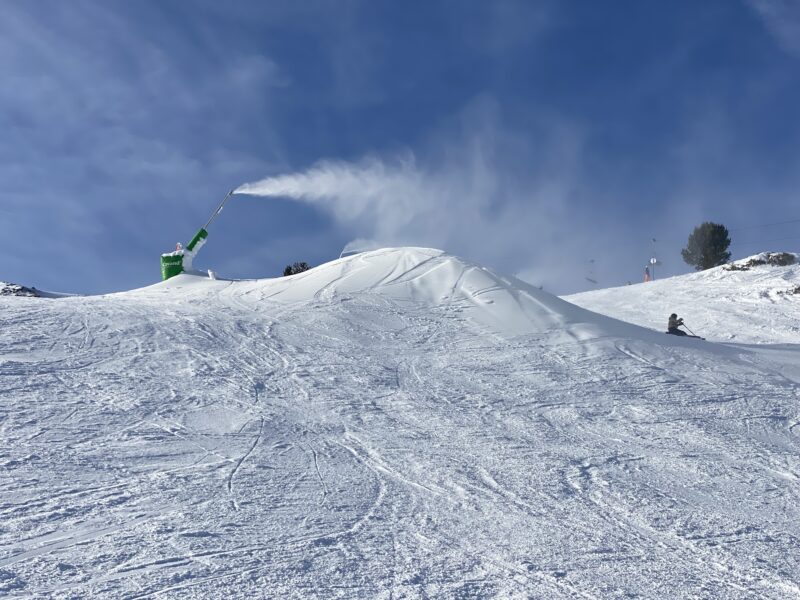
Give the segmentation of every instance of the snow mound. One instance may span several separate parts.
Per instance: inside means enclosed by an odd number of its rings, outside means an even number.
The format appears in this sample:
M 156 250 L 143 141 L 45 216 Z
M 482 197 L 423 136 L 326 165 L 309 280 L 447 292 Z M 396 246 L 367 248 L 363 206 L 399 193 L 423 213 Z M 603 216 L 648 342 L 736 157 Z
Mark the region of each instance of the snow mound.
M 674 312 L 681 316 L 692 330 L 710 340 L 765 344 L 770 343 L 800 343 L 800 254 L 784 252 L 764 252 L 725 265 L 694 273 L 645 283 L 581 293 L 563 297 L 576 305 L 625 321 L 649 328 L 666 329 L 667 316 Z
M 256 307 L 267 301 L 283 303 L 338 302 L 356 299 L 381 298 L 394 303 L 457 312 L 465 319 L 504 336 L 536 334 L 562 335 L 572 339 L 586 339 L 615 334 L 640 335 L 648 333 L 585 310 L 513 277 L 500 275 L 487 268 L 435 249 L 423 248 L 386 248 L 341 258 L 295 275 L 280 278 L 236 281 L 212 281 L 203 277 L 183 274 L 160 284 L 132 292 L 136 294 L 223 294 L 237 297 L 240 302 Z

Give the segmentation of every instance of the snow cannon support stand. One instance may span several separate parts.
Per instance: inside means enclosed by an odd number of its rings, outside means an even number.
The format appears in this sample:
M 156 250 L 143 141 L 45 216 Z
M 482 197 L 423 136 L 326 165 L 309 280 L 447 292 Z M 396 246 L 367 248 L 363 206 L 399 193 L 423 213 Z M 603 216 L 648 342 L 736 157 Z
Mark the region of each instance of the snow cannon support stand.
M 208 235 L 207 229 L 213 221 L 222 210 L 227 201 L 233 193 L 232 189 L 226 196 L 203 227 L 195 234 L 184 250 L 179 243 L 174 252 L 161 254 L 161 268 L 162 280 L 166 280 L 183 272 L 191 271 L 193 260 L 202 246 L 206 243 Z

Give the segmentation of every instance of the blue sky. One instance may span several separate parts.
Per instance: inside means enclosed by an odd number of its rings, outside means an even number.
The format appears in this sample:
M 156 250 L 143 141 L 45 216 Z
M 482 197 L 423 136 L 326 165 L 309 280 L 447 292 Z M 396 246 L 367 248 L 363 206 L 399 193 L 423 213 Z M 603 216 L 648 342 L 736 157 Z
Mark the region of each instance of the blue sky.
M 458 2 L 309 1 L 225 3 L 199 0 L 5 2 L 0 25 L 0 279 L 54 290 L 93 293 L 130 289 L 159 280 L 158 255 L 189 239 L 229 189 L 268 177 L 289 176 L 302 188 L 294 199 L 235 196 L 214 226 L 196 265 L 233 277 L 269 277 L 298 259 L 315 265 L 336 257 L 355 238 L 381 245 L 436 246 L 561 293 L 589 289 L 588 275 L 604 287 L 638 280 L 654 248 L 662 262 L 656 276 L 688 272 L 679 252 L 692 228 L 705 219 L 723 223 L 732 231 L 734 258 L 765 250 L 800 250 L 800 223 L 768 224 L 800 218 L 800 3 L 790 0 Z

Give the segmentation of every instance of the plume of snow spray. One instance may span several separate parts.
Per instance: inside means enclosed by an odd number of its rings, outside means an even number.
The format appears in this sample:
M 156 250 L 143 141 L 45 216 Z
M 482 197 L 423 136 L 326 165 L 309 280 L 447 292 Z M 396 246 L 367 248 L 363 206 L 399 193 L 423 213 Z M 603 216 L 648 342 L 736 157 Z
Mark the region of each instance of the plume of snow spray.
M 280 197 L 311 204 L 328 213 L 338 222 L 351 230 L 359 239 L 347 245 L 342 253 L 395 245 L 422 245 L 489 259 L 497 263 L 507 263 L 507 256 L 532 239 L 547 240 L 547 235 L 533 235 L 534 228 L 541 232 L 550 229 L 546 219 L 538 210 L 539 202 L 534 200 L 533 186 L 519 186 L 514 177 L 500 177 L 490 151 L 480 144 L 466 144 L 433 168 L 421 169 L 412 153 L 386 160 L 370 156 L 357 162 L 325 160 L 302 172 L 276 176 L 239 186 L 233 193 L 275 198 Z M 517 204 L 514 211 L 504 210 L 502 199 L 512 197 L 530 197 L 524 205 Z M 553 197 L 560 193 L 545 182 L 540 188 L 546 187 L 546 196 Z
M 332 160 L 320 161 L 305 171 L 271 177 L 239 186 L 233 193 L 275 198 L 286 198 L 310 204 L 329 214 L 358 240 L 347 245 L 343 253 L 377 247 L 417 245 L 438 248 L 515 272 L 529 272 L 532 282 L 566 280 L 568 260 L 559 239 L 567 227 L 574 233 L 578 227 L 576 216 L 569 212 L 567 199 L 573 188 L 573 147 L 569 145 L 540 158 L 536 165 L 517 170 L 498 159 L 494 137 L 475 135 L 456 145 L 447 144 L 442 151 L 427 159 L 425 168 L 421 167 L 410 152 L 384 160 L 371 156 L 355 162 Z
M 413 156 L 407 156 L 389 164 L 375 158 L 367 158 L 357 163 L 350 163 L 338 161 L 321 161 L 304 172 L 272 177 L 239 186 L 233 193 L 269 197 L 284 197 L 319 206 L 323 209 L 332 212 L 338 220 L 351 222 L 366 217 L 374 223 L 390 219 L 396 224 L 406 222 L 415 211 L 413 204 L 422 187 L 422 177 L 416 168 Z

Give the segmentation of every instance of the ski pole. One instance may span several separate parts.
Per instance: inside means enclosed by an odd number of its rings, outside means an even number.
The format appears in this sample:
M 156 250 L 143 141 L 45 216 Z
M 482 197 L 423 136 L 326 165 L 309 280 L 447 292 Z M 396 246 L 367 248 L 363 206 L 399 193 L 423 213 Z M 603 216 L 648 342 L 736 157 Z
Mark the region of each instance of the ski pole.
M 699 337 L 700 336 L 696 336 L 696 334 L 684 324 L 683 323 L 683 327 L 691 334 L 697 337 Z

